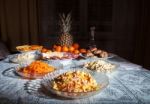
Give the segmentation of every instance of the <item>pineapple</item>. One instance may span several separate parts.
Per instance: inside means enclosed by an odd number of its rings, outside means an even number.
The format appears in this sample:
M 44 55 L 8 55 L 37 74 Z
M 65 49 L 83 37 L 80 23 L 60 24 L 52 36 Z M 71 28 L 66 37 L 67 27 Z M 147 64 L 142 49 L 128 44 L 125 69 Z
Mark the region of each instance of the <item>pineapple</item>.
M 72 20 L 71 22 L 71 14 L 70 13 L 66 15 L 64 13 L 60 15 L 60 19 L 59 23 L 61 35 L 60 33 L 58 40 L 58 45 L 63 46 L 67 46 L 68 47 L 72 45 L 73 43 L 73 37 L 70 33 Z

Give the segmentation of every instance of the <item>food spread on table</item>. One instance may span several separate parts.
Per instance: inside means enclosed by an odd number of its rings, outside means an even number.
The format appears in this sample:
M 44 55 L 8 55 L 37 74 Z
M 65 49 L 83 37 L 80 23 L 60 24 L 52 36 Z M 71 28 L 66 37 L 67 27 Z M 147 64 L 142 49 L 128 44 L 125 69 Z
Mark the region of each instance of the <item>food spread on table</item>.
M 116 65 L 110 63 L 103 60 L 99 60 L 90 62 L 84 64 L 84 67 L 91 70 L 99 72 L 106 72 L 107 73 L 108 72 L 112 72 L 113 70 L 116 66 Z
M 41 78 L 45 75 L 51 73 L 53 77 L 53 74 L 57 68 L 54 67 L 54 66 L 42 61 L 42 60 L 50 62 L 52 61 L 55 62 L 54 60 L 60 62 L 55 64 L 60 64 L 64 66 L 66 65 L 67 66 L 72 64 L 72 59 L 76 59 L 81 56 L 83 56 L 82 58 L 86 60 L 88 58 L 92 58 L 96 57 L 101 58 L 107 58 L 109 55 L 109 53 L 103 50 L 95 48 L 90 49 L 82 48 L 81 47 L 78 43 L 74 43 L 68 39 L 71 39 L 68 34 L 61 34 L 59 44 L 55 44 L 54 43 L 53 48 L 45 48 L 44 46 L 38 45 L 25 45 L 17 46 L 16 49 L 22 53 L 17 54 L 12 57 L 9 58 L 10 61 L 13 62 L 20 64 L 26 64 L 28 63 L 29 65 L 21 67 L 16 69 L 16 73 L 23 77 L 31 79 Z M 55 90 L 56 91 L 73 93 L 71 94 L 66 94 L 66 96 L 72 96 L 73 98 L 79 96 L 79 97 L 89 95 L 102 89 L 102 84 L 98 82 L 90 73 L 90 70 L 89 72 L 85 72 L 81 70 L 76 71 L 72 71 L 70 70 L 54 78 L 49 84 L 51 84 L 51 89 Z M 100 72 L 111 72 L 115 67 L 116 66 L 112 64 L 102 60 L 97 60 L 99 61 L 96 61 L 85 63 L 84 67 L 88 69 Z M 68 41 L 62 41 L 65 39 L 66 40 L 67 37 Z M 76 94 L 74 94 L 75 92 L 79 94 Z M 79 93 L 84 93 L 85 94 L 80 94 Z M 55 93 L 59 95 L 61 94 Z M 74 66 L 77 67 L 79 66 Z M 61 69 L 64 70 L 66 69 Z
M 36 59 L 28 66 L 21 68 L 17 71 L 22 73 L 25 75 L 33 76 L 33 78 L 39 78 L 35 75 L 47 75 L 51 74 L 52 77 L 55 72 L 55 67 L 48 64 L 44 62 L 42 60 L 50 62 L 57 62 L 64 66 L 68 66 L 72 64 L 72 59 L 80 59 L 79 57 L 84 60 L 96 57 L 100 58 L 104 58 L 108 59 L 109 53 L 103 50 L 95 48 L 89 48 L 91 49 L 84 48 L 78 43 L 73 43 L 73 38 L 71 34 L 69 32 L 70 27 L 68 26 L 70 21 L 69 21 L 65 20 L 63 20 L 64 24 L 63 25 L 61 24 L 62 31 L 60 35 L 59 34 L 59 39 L 57 43 L 52 46 L 52 48 L 45 48 L 44 46 L 36 45 L 27 45 L 17 46 L 16 49 L 21 52 L 18 56 L 13 59 L 14 60 L 22 61 L 23 60 L 27 60 Z M 71 71 L 71 70 L 59 75 L 49 82 L 49 88 L 54 91 L 62 92 L 66 92 L 66 96 L 71 96 L 77 98 L 78 95 L 80 97 L 85 95 L 86 96 L 91 94 L 100 90 L 103 86 L 99 81 L 103 79 L 95 79 L 98 78 L 92 75 L 91 71 L 87 70 L 87 72 L 82 70 L 75 71 Z M 85 64 L 84 66 L 88 69 L 103 72 L 110 72 L 114 67 L 115 69 L 115 65 L 106 62 L 101 60 L 97 61 L 91 62 Z M 41 58 L 35 59 L 34 53 L 34 55 L 30 55 L 26 54 L 28 51 L 35 52 L 39 52 L 35 54 L 39 56 Z M 47 80 L 51 79 L 48 75 Z M 74 94 L 72 94 L 68 94 L 68 92 L 73 93 Z M 68 22 L 66 25 L 64 21 Z M 55 93 L 55 94 L 60 95 L 62 94 Z M 61 69 L 65 71 L 65 68 Z M 40 59 L 41 61 L 37 61 Z M 78 93 L 79 94 L 75 94 L 74 93 Z M 99 75 L 101 74 L 96 73 Z M 74 66 L 77 67 L 79 66 Z M 107 83 L 108 85 L 108 80 Z M 85 94 L 81 94 L 82 93 L 83 93 Z
M 82 47 L 78 44 L 80 43 L 74 43 L 69 45 L 65 44 L 54 44 L 52 48 L 45 48 L 44 46 L 36 45 L 27 45 L 17 46 L 16 49 L 23 52 L 19 54 L 12 58 L 11 57 L 11 62 L 23 62 L 23 61 L 27 62 L 33 60 L 31 61 L 35 61 L 35 63 L 30 64 L 33 65 L 38 69 L 33 69 L 28 66 L 28 67 L 23 69 L 23 72 L 26 73 L 33 73 L 37 72 L 39 75 L 39 72 L 44 73 L 48 73 L 43 70 L 50 72 L 49 69 L 42 69 L 43 68 L 45 67 L 39 67 L 41 66 L 39 65 L 36 66 L 36 60 L 42 59 L 40 60 L 46 60 L 50 62 L 54 60 L 58 60 L 59 63 L 63 65 L 65 62 L 65 65 L 69 65 L 72 64 L 72 59 L 76 59 L 81 56 L 85 56 L 82 58 L 96 58 L 94 57 L 103 58 L 107 58 L 109 55 L 109 53 L 103 50 L 96 48 L 87 49 L 85 48 L 80 48 Z M 111 72 L 115 67 L 116 66 L 112 64 L 101 60 L 97 61 L 91 62 L 85 64 L 84 67 L 88 69 L 93 70 L 100 72 Z M 38 52 L 40 53 L 36 54 L 38 53 L 32 54 L 33 53 L 28 53 L 25 51 L 30 51 L 32 50 L 39 50 Z M 66 61 L 67 58 L 67 60 L 69 59 L 71 61 Z M 37 63 L 40 64 L 40 62 Z M 36 51 L 32 51 L 34 52 Z M 39 69 L 41 68 L 41 70 Z
M 36 75 L 41 74 L 45 74 L 51 72 L 53 72 L 55 69 L 55 67 L 51 66 L 44 62 L 40 61 L 35 61 L 33 62 L 29 65 L 25 67 L 20 69 L 19 71 L 25 74 L 29 74 L 31 75 L 38 74 Z
M 59 44 L 54 44 L 52 48 L 45 48 L 44 46 L 36 45 L 27 45 L 17 46 L 16 49 L 21 52 L 21 53 L 17 55 L 10 60 L 13 62 L 27 62 L 31 60 L 32 60 L 32 63 L 25 67 L 23 67 L 15 71 L 19 74 L 19 75 L 23 77 L 32 79 L 41 78 L 45 75 L 45 76 L 51 74 L 52 77 L 55 72 L 58 72 L 54 70 L 56 69 L 54 66 L 47 64 L 50 63 L 62 64 L 61 70 L 65 70 L 65 67 L 74 64 L 76 65 L 73 67 L 78 67 L 78 64 L 75 64 L 72 59 L 76 59 L 76 61 L 82 59 L 84 60 L 93 58 L 95 61 L 95 57 L 99 58 L 103 58 L 107 59 L 109 57 L 109 53 L 103 50 L 95 48 L 85 49 L 87 48 L 83 48 L 78 44 L 80 43 L 73 43 L 62 41 L 64 42 L 59 42 Z M 110 72 L 116 67 L 115 65 L 107 62 L 103 60 L 96 60 L 98 61 L 89 62 L 85 63 L 84 68 L 87 72 L 81 71 L 83 70 L 73 71 L 68 71 L 60 75 L 49 82 L 49 87 L 51 92 L 55 91 L 55 94 L 71 98 L 81 98 L 84 96 L 88 96 L 101 90 L 103 87 L 104 82 L 99 83 L 101 82 L 98 81 L 103 79 L 95 79 L 98 77 L 94 77 L 91 71 L 88 70 L 88 69 L 99 72 L 106 72 L 104 73 Z M 48 80 L 51 78 L 47 76 Z M 47 61 L 48 63 L 43 62 L 43 61 Z M 62 38 L 68 38 L 66 36 Z M 66 95 L 63 94 L 65 91 Z M 106 83 L 108 84 L 108 80 Z M 61 68 L 56 68 L 59 69 Z M 56 92 L 58 91 L 59 93 Z
M 69 14 L 65 16 L 64 14 L 60 16 L 60 22 L 59 20 L 60 32 L 57 42 L 55 43 L 54 44 L 52 48 L 48 47 L 48 49 L 41 45 L 28 45 L 30 44 L 25 45 L 21 45 L 16 47 L 17 51 L 21 52 L 20 53 L 11 58 L 10 61 L 15 62 L 16 62 L 21 65 L 20 62 L 26 62 L 33 61 L 28 66 L 22 67 L 18 69 L 16 69 L 16 72 L 20 75 L 31 78 L 39 78 L 38 75 L 43 75 L 47 74 L 47 75 L 51 74 L 53 76 L 54 72 L 57 72 L 55 67 L 52 65 L 47 64 L 51 62 L 52 61 L 57 63 L 55 64 L 63 64 L 63 66 L 67 66 L 71 67 L 69 63 L 73 64 L 72 63 L 72 59 L 76 59 L 81 56 L 82 56 L 83 60 L 88 58 L 92 58 L 96 57 L 100 58 L 104 58 L 108 59 L 109 53 L 103 50 L 95 48 L 92 48 L 88 49 L 84 47 L 78 43 L 74 43 L 72 34 L 70 34 L 72 20 L 71 22 L 71 15 Z M 80 70 L 76 71 L 72 71 L 70 70 L 60 75 L 52 80 L 51 79 L 52 84 L 51 88 L 54 90 L 58 91 L 76 93 L 88 93 L 95 92 L 102 88 L 102 85 L 98 82 L 101 80 L 95 80 L 98 78 L 94 78 L 92 74 L 89 73 L 92 71 L 87 70 L 88 72 Z M 103 72 L 109 72 L 116 67 L 113 64 L 106 62 L 102 60 L 97 60 L 99 61 L 90 62 L 85 64 L 84 67 L 88 69 Z M 41 61 L 43 60 L 48 62 L 48 63 Z M 75 64 L 75 68 L 79 66 Z M 63 71 L 66 68 L 62 68 Z M 100 72 L 96 74 L 100 75 Z M 34 53 L 29 53 L 32 52 Z M 77 61 L 79 60 L 74 60 Z
M 59 91 L 70 92 L 85 92 L 94 91 L 98 89 L 99 87 L 96 81 L 90 74 L 83 71 L 71 71 L 67 72 L 61 75 L 54 79 L 53 83 L 52 84 L 52 88 Z
M 77 43 L 73 43 L 73 44 L 69 46 L 63 45 L 58 45 L 54 44 L 52 49 L 48 49 L 42 46 L 38 45 L 25 45 L 17 46 L 16 49 L 21 52 L 26 52 L 30 51 L 39 50 L 39 51 L 42 55 L 42 59 L 62 59 L 60 60 L 65 59 L 71 59 L 78 58 L 78 56 L 82 56 L 88 58 L 92 58 L 96 57 L 101 58 L 105 58 L 109 57 L 109 53 L 103 50 L 95 48 L 89 49 L 84 48 L 80 48 L 81 46 Z

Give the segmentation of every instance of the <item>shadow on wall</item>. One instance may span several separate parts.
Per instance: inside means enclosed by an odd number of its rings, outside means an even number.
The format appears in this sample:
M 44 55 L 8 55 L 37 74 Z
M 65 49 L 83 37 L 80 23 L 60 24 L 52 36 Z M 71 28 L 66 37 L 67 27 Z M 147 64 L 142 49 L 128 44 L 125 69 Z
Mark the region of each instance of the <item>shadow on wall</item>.
M 6 46 L 1 40 L 0 43 L 0 59 L 2 59 L 6 57 L 6 56 L 10 54 L 7 47 Z

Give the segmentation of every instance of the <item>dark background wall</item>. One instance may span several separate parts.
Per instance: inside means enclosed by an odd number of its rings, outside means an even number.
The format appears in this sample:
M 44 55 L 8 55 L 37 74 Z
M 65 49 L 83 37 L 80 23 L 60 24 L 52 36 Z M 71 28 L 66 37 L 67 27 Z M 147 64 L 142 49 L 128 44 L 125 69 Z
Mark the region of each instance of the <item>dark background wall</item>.
M 54 43 L 58 34 L 58 30 L 57 26 L 58 16 L 59 13 L 67 13 L 71 11 L 72 13 L 73 22 L 72 27 L 73 28 L 71 32 L 72 33 L 74 37 L 76 42 L 78 42 L 83 46 L 87 46 L 88 40 L 89 38 L 90 26 L 95 26 L 96 28 L 96 41 L 98 48 L 104 49 L 110 52 L 116 53 L 117 54 L 133 62 L 143 65 L 148 68 L 149 68 L 150 64 L 149 57 L 149 45 L 146 45 L 150 42 L 148 40 L 150 35 L 148 22 L 149 20 L 148 15 L 149 17 L 149 11 L 150 7 L 148 6 L 149 2 L 148 0 L 41 0 L 39 3 L 39 20 L 40 26 L 39 24 L 40 34 L 41 44 L 44 44 L 49 47 L 50 46 Z M 147 41 L 144 40 L 146 39 Z
M 10 51 L 16 51 L 15 47 L 18 45 L 27 44 L 39 44 L 43 45 L 47 47 L 51 47 L 56 41 L 59 34 L 58 22 L 59 18 L 59 13 L 69 13 L 71 10 L 72 16 L 72 20 L 73 20 L 71 33 L 74 37 L 75 42 L 79 42 L 82 47 L 87 47 L 89 41 L 90 27 L 95 25 L 96 29 L 96 34 L 95 38 L 96 42 L 98 48 L 103 49 L 116 54 L 135 63 L 142 65 L 145 67 L 150 69 L 150 60 L 149 62 L 150 57 L 149 52 L 150 54 L 150 18 L 150 0 L 20 0 L 0 0 L 0 40 L 4 41 L 7 45 Z

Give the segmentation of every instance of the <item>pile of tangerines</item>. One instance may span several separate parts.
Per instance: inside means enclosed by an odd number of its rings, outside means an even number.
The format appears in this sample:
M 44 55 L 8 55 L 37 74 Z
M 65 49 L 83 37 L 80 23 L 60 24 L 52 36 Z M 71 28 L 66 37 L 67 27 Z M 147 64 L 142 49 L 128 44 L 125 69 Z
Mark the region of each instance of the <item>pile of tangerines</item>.
M 73 45 L 69 47 L 65 46 L 54 45 L 53 48 L 54 51 L 59 52 L 68 52 L 76 54 L 85 53 L 86 53 L 87 50 L 83 48 L 80 48 L 80 45 L 78 43 L 74 43 Z

